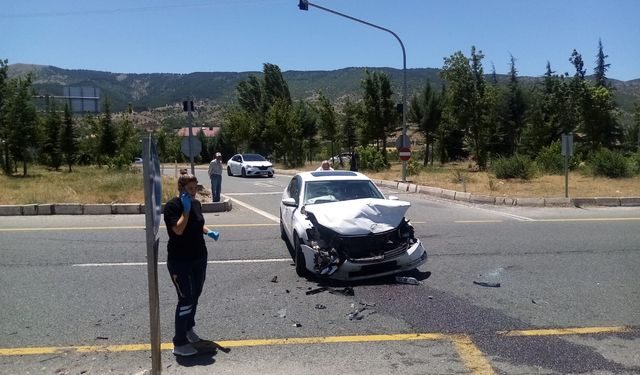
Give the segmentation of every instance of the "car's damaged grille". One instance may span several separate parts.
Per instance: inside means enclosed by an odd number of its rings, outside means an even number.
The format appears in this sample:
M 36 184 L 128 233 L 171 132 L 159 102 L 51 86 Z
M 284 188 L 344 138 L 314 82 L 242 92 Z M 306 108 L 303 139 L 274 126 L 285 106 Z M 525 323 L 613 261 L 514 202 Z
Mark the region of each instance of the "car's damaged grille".
M 366 236 L 346 237 L 337 237 L 335 243 L 337 248 L 343 252 L 352 262 L 365 262 L 378 261 L 390 259 L 397 257 L 405 253 L 409 245 L 407 239 L 401 240 L 398 236 L 398 230 L 377 234 L 371 234 Z

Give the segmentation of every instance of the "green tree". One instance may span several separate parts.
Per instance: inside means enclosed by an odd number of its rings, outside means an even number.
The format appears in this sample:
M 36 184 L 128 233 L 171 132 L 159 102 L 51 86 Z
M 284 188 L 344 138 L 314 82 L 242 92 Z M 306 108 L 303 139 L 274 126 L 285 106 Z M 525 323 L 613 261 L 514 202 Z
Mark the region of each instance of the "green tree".
M 348 97 L 344 103 L 343 112 L 341 117 L 340 138 L 342 141 L 344 147 L 352 152 L 354 151 L 357 144 L 357 136 L 358 120 L 360 117 L 360 108 L 357 103 L 352 102 Z
M 43 149 L 46 155 L 46 162 L 49 167 L 58 171 L 62 163 L 62 153 L 60 144 L 61 136 L 61 130 L 62 122 L 60 115 L 54 102 L 48 99 L 47 104 L 45 124 L 46 132 L 46 136 Z
M 318 119 L 319 129 L 319 133 L 323 140 L 330 142 L 330 146 L 331 156 L 336 155 L 335 144 L 338 140 L 338 128 L 337 115 L 334 107 L 330 100 L 321 92 L 318 92 L 318 98 L 319 106 L 318 111 L 319 115 Z
M 108 98 L 105 98 L 103 105 L 103 112 L 100 118 L 100 134 L 99 149 L 100 155 L 98 155 L 99 164 L 101 164 L 102 156 L 113 157 L 117 152 L 117 135 L 113 125 L 111 109 L 110 108 L 111 104 Z
M 122 114 L 122 117 L 117 129 L 117 148 L 120 161 L 124 166 L 131 162 L 135 156 L 141 155 L 142 151 L 141 146 L 141 135 L 137 127 L 136 127 L 131 119 L 131 115 L 133 112 L 131 105 L 129 104 L 127 111 Z
M 393 93 L 388 75 L 383 72 L 372 72 L 365 70 L 366 78 L 360 83 L 364 91 L 363 98 L 363 106 L 364 130 L 362 133 L 367 141 L 375 140 L 376 144 L 376 149 L 381 151 L 385 165 L 388 165 L 387 150 L 387 139 L 390 134 L 398 129 L 399 120 L 399 116 L 392 99 Z
M 452 127 L 451 131 L 459 130 L 463 131 L 468 144 L 473 152 L 474 158 L 481 169 L 486 168 L 487 144 L 490 136 L 488 127 L 486 123 L 484 114 L 486 110 L 483 104 L 485 97 L 485 83 L 481 60 L 484 56 L 481 51 L 476 52 L 475 46 L 472 46 L 470 59 L 459 51 L 446 59 L 441 74 L 447 83 L 447 92 L 445 109 L 444 113 Z
M 627 148 L 636 152 L 640 152 L 640 102 L 636 102 L 634 105 L 633 120 L 632 125 L 627 129 L 627 133 L 625 139 L 627 142 Z
M 596 65 L 594 69 L 594 75 L 596 86 L 601 87 L 609 87 L 609 85 L 606 77 L 606 73 L 611 64 L 605 63 L 605 61 L 608 57 L 608 55 L 605 55 L 603 51 L 602 41 L 599 38 L 598 47 L 598 52 L 596 56 Z
M 300 100 L 296 104 L 294 108 L 296 118 L 302 128 L 302 137 L 304 140 L 303 148 L 307 150 L 307 160 L 312 161 L 316 150 L 318 147 L 317 133 L 318 135 L 318 114 L 314 107 L 309 104 L 308 102 Z
M 603 147 L 611 149 L 618 145 L 621 140 L 622 134 L 621 128 L 617 120 L 619 111 L 616 105 L 612 94 L 606 86 L 595 86 L 591 84 L 585 84 L 583 97 L 581 103 L 581 112 L 582 118 L 580 131 L 583 134 L 582 141 L 589 149 L 592 153 Z
M 287 82 L 284 79 L 279 67 L 274 64 L 266 63 L 263 65 L 264 81 L 264 86 L 266 105 L 269 107 L 275 104 L 276 101 L 281 100 L 290 106 L 292 103 L 290 93 Z
M 65 104 L 63 118 L 63 125 L 60 140 L 60 147 L 64 160 L 68 166 L 69 172 L 72 172 L 72 166 L 76 159 L 78 152 L 78 144 L 72 115 L 68 104 Z
M 267 130 L 272 134 L 270 138 L 275 139 L 273 148 L 279 159 L 281 156 L 285 164 L 289 167 L 297 167 L 304 164 L 304 156 L 302 132 L 302 127 L 299 119 L 295 117 L 295 112 L 287 100 L 282 98 L 274 102 L 267 115 Z
M 7 104 L 8 108 L 7 122 L 8 126 L 7 142 L 9 143 L 9 151 L 14 161 L 22 161 L 23 167 L 23 176 L 27 176 L 27 163 L 31 159 L 33 151 L 37 146 L 37 125 L 38 119 L 36 109 L 32 101 L 32 78 L 30 74 L 23 78 L 22 77 L 9 81 L 9 95 Z
M 2 145 L 3 162 L 2 167 L 5 174 L 11 174 L 9 146 L 8 139 L 9 134 L 8 117 L 8 98 L 9 94 L 8 83 L 8 60 L 0 60 L 0 142 Z
M 422 93 L 413 97 L 411 100 L 408 115 L 408 120 L 413 123 L 417 124 L 418 128 L 425 138 L 425 147 L 423 165 L 427 165 L 429 161 L 429 148 L 433 151 L 433 146 L 435 142 L 435 135 L 439 129 L 442 119 L 442 96 L 433 90 L 429 81 L 427 83 Z M 433 166 L 433 155 L 430 162 Z
M 507 147 L 507 155 L 512 155 L 516 153 L 521 140 L 521 135 L 524 127 L 527 105 L 521 88 L 520 88 L 517 76 L 517 70 L 515 66 L 515 58 L 511 55 L 510 62 L 510 67 L 509 80 L 506 99 L 507 101 L 506 112 L 504 116 L 505 123 L 503 124 L 505 137 L 504 143 Z

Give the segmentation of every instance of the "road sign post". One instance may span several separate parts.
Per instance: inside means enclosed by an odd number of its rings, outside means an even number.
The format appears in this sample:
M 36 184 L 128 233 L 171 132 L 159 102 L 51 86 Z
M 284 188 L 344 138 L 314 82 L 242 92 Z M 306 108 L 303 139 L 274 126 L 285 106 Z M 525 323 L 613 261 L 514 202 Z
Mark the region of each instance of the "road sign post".
M 161 369 L 160 336 L 160 323 L 158 281 L 157 271 L 159 242 L 158 233 L 161 217 L 162 193 L 161 174 L 157 152 L 151 134 L 143 141 L 143 172 L 145 207 L 145 213 L 147 256 L 148 281 L 149 297 L 150 329 L 152 360 L 152 375 L 160 374 Z

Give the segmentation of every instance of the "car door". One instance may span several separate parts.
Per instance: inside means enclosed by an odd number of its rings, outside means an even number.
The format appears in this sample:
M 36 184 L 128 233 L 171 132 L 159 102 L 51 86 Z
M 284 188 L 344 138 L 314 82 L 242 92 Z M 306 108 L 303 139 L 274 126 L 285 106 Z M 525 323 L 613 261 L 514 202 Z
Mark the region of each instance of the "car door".
M 231 171 L 233 175 L 239 175 L 241 172 L 241 156 L 239 155 L 234 155 L 231 160 L 232 160 L 231 167 Z
M 301 179 L 299 176 L 294 176 L 287 187 L 284 194 L 283 193 L 283 198 L 294 198 L 299 206 L 295 207 L 287 206 L 281 203 L 281 210 L 282 222 L 290 242 L 293 244 L 293 231 L 295 227 L 294 222 L 294 215 L 295 211 L 299 208 L 300 201 Z

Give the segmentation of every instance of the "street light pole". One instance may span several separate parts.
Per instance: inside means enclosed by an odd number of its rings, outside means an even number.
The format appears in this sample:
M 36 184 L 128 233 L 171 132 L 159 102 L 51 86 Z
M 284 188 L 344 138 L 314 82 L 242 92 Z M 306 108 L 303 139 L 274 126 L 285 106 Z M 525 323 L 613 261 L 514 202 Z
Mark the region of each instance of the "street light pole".
M 330 9 L 314 4 L 306 0 L 299 0 L 299 4 L 298 6 L 300 10 L 308 10 L 308 7 L 311 6 L 349 19 L 387 32 L 394 36 L 400 44 L 403 56 L 403 83 L 402 106 L 402 141 L 403 143 L 406 135 L 406 108 L 407 92 L 406 69 L 406 54 L 404 45 L 400 38 L 392 31 L 388 29 L 371 23 Z M 402 161 L 402 182 L 406 182 L 406 161 Z M 401 147 L 407 147 L 411 145 L 401 144 Z

